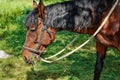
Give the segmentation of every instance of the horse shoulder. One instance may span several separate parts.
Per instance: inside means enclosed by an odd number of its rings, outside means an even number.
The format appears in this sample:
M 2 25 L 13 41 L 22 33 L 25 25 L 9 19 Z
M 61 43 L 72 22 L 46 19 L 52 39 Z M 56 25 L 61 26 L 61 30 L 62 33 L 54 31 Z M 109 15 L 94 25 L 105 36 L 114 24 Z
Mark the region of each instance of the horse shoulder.
M 100 32 L 99 34 L 98 32 L 97 38 L 101 43 L 105 45 L 114 47 L 119 48 L 120 46 L 120 42 L 119 44 L 120 38 L 119 34 L 120 36 L 120 18 L 119 20 L 120 16 L 119 18 L 120 14 L 119 16 L 118 11 L 120 11 L 120 10 L 116 8 L 115 10 L 110 17 L 106 23 L 103 27 L 103 28 Z

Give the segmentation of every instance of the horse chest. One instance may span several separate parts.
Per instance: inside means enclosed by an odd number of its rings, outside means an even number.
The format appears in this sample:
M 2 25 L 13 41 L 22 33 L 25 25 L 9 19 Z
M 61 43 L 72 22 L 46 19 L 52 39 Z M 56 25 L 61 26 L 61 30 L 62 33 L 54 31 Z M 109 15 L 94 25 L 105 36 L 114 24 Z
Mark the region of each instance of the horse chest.
M 101 33 L 99 33 L 99 35 L 98 33 L 96 37 L 98 41 L 99 40 L 103 45 L 110 47 L 114 47 L 120 50 L 120 33 L 116 33 L 115 35 L 108 35 Z
M 112 12 L 112 15 L 109 19 L 105 24 L 102 29 L 97 35 L 97 39 L 103 44 L 109 47 L 110 46 L 114 47 L 119 48 L 120 44 L 120 24 L 119 15 L 114 12 L 113 14 Z

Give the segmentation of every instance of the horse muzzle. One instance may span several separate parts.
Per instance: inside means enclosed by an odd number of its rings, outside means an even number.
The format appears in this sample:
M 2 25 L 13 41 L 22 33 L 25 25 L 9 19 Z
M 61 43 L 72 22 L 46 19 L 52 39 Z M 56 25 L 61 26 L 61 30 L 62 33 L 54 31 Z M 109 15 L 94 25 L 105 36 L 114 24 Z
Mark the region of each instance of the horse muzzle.
M 33 64 L 38 61 L 39 61 L 40 56 L 44 53 L 45 53 L 45 49 L 43 50 L 38 50 L 34 49 L 24 46 L 23 47 L 23 51 L 22 54 L 23 52 L 23 57 L 24 61 L 28 64 Z

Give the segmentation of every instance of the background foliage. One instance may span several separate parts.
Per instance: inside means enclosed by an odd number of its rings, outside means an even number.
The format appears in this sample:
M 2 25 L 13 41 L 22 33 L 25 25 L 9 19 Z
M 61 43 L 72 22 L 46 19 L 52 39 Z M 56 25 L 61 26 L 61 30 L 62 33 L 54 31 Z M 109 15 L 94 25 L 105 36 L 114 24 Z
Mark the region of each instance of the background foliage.
M 23 45 L 25 40 L 26 30 L 24 23 L 26 15 L 32 10 L 32 0 L 0 0 L 0 50 L 3 50 L 12 55 L 10 58 L 6 59 L 0 59 L 0 80 L 92 80 L 93 76 L 95 60 L 96 56 L 95 51 L 95 39 L 93 40 L 82 49 L 81 50 L 76 52 L 72 55 L 66 58 L 65 59 L 53 64 L 47 64 L 40 62 L 34 65 L 26 65 L 21 56 L 22 45 Z M 101 76 L 101 80 L 119 80 L 120 78 L 120 55 L 118 51 L 114 49 L 109 49 L 107 53 L 108 53 L 106 58 L 104 68 Z M 47 50 L 46 56 L 47 56 L 51 55 L 65 47 L 76 35 L 76 33 L 73 33 L 65 31 L 60 31 L 62 32 L 57 33 L 57 37 L 53 44 L 48 47 Z M 80 35 L 79 39 L 65 52 L 67 52 L 71 50 L 88 39 L 89 35 Z M 54 3 L 60 2 L 66 0 L 44 0 L 45 5 L 48 5 Z M 38 1 L 40 0 L 36 0 Z

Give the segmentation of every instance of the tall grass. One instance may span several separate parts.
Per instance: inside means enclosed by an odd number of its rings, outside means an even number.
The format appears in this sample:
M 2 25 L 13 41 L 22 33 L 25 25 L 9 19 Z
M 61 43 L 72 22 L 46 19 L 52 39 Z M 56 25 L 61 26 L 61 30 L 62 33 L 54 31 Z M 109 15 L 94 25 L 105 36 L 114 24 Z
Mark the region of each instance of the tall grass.
M 4 50 L 9 53 L 12 54 L 16 55 L 20 54 L 21 48 L 22 43 L 23 45 L 24 37 L 23 36 L 25 35 L 24 20 L 27 12 L 31 10 L 31 4 L 32 4 L 31 0 L 18 0 L 20 1 L 16 0 L 3 0 L 1 1 L 0 2 L 0 27 L 0 49 Z M 21 38 L 22 36 L 23 38 Z
M 32 2 L 30 1 L 32 0 L 4 0 L 0 1 L 1 6 L 0 4 L 0 20 L 1 24 L 0 22 L 0 27 L 4 28 L 6 25 L 7 24 L 13 22 L 11 23 L 15 22 L 17 16 L 19 16 L 27 12 L 28 8 L 30 10 Z
M 24 23 L 26 16 L 32 9 L 32 0 L 0 0 L 0 50 L 3 50 L 12 55 L 13 56 L 7 59 L 0 59 L 0 80 L 92 80 L 93 76 L 94 65 L 95 61 L 96 54 L 95 53 L 95 40 L 92 41 L 84 47 L 86 49 L 82 49 L 79 51 L 74 53 L 74 54 L 63 60 L 53 64 L 47 64 L 40 62 L 32 66 L 28 65 L 25 64 L 21 56 L 22 45 L 24 44 L 26 33 L 26 29 Z M 102 73 L 101 80 L 119 80 L 120 78 L 120 55 L 118 51 L 113 49 L 110 49 L 109 48 L 107 57 L 105 61 L 105 65 Z M 62 31 L 57 34 L 57 37 L 53 44 L 48 47 L 45 56 L 49 56 L 60 50 L 66 46 L 76 35 L 76 33 L 66 32 L 68 31 Z M 90 35 L 81 35 L 78 39 L 66 52 L 67 52 L 73 49 L 73 46 L 76 46 L 75 47 L 84 42 L 89 36 Z M 66 0 L 44 0 L 45 5 L 47 5 L 58 2 L 64 1 Z M 37 0 L 38 3 L 39 0 Z

